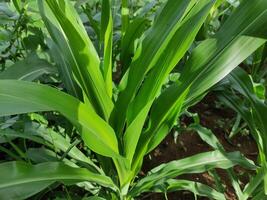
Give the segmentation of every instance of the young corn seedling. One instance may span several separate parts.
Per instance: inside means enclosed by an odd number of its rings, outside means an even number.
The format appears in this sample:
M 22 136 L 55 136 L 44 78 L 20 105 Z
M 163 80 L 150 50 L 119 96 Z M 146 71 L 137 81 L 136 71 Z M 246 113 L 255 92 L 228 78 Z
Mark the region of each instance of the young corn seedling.
M 177 160 L 163 164 L 153 169 L 142 179 L 136 178 L 141 169 L 144 156 L 156 148 L 169 132 L 182 112 L 192 105 L 196 103 L 207 93 L 210 88 L 221 80 L 250 55 L 266 42 L 267 36 L 267 0 L 243 1 L 214 36 L 199 43 L 186 62 L 181 72 L 179 80 L 163 90 L 163 86 L 167 77 L 183 57 L 194 41 L 196 36 L 214 5 L 216 0 L 168 0 L 162 7 L 161 11 L 148 30 L 144 32 L 132 59 L 129 54 L 121 56 L 125 59 L 119 85 L 114 84 L 112 80 L 113 54 L 113 21 L 111 9 L 111 0 L 102 0 L 102 7 L 100 37 L 100 42 L 103 55 L 100 57 L 86 31 L 78 14 L 69 0 L 38 0 L 39 11 L 52 41 L 50 45 L 53 57 L 59 68 L 60 73 L 68 94 L 46 85 L 18 80 L 0 80 L 0 116 L 7 116 L 35 112 L 56 111 L 69 120 L 77 130 L 84 144 L 95 153 L 99 162 L 95 163 L 75 147 L 65 149 L 70 144 L 58 136 L 64 145 L 60 147 L 60 142 L 56 144 L 63 151 L 71 157 L 79 161 L 75 163 L 68 162 L 62 157 L 62 162 L 51 161 L 34 164 L 17 161 L 7 162 L 0 164 L 0 196 L 6 199 L 25 199 L 39 192 L 57 182 L 72 185 L 91 184 L 91 186 L 99 185 L 107 190 L 98 193 L 96 199 L 133 199 L 145 192 L 166 192 L 186 189 L 202 196 L 206 196 L 212 199 L 226 199 L 223 194 L 206 185 L 186 180 L 174 179 L 179 175 L 187 173 L 199 173 L 216 168 L 228 169 L 236 165 L 240 165 L 253 170 L 255 166 L 238 152 L 228 153 L 219 150 L 198 154 L 181 160 Z M 129 38 L 128 34 L 132 34 L 127 1 L 122 1 L 122 42 Z M 54 137 L 58 137 L 56 133 L 45 129 L 38 129 L 40 133 L 50 132 Z M 116 86 L 119 91 L 118 97 L 114 98 L 113 91 Z

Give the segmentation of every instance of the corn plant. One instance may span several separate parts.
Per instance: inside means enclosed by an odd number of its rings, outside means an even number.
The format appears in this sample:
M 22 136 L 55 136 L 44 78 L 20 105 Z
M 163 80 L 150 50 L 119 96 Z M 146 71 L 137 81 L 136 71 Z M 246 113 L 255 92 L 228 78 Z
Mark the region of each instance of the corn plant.
M 138 174 L 141 169 L 144 157 L 160 144 L 183 111 L 200 100 L 210 88 L 221 80 L 250 55 L 265 43 L 267 38 L 267 0 L 243 1 L 214 36 L 199 43 L 187 60 L 181 72 L 179 80 L 166 88 L 162 88 L 166 79 L 194 42 L 196 36 L 215 4 L 216 0 L 168 0 L 163 6 L 149 29 L 142 34 L 133 57 L 129 54 L 125 55 L 125 60 L 119 84 L 114 83 L 112 78 L 113 64 L 113 21 L 111 9 L 111 1 L 103 0 L 100 32 L 101 56 L 96 50 L 71 2 L 67 0 L 38 0 L 39 9 L 44 23 L 51 37 L 50 48 L 68 94 L 46 85 L 18 80 L 0 80 L 0 117 L 26 113 L 54 111 L 59 113 L 72 123 L 85 145 L 95 153 L 98 163 L 94 162 L 77 148 L 75 143 L 71 144 L 55 132 L 46 127 L 32 127 L 22 136 L 10 129 L 3 134 L 27 138 L 48 146 L 52 144 L 46 133 L 50 134 L 57 139 L 56 146 L 77 162 L 72 162 L 64 156 L 59 160 L 35 164 L 19 161 L 0 163 L 0 196 L 4 199 L 25 199 L 58 182 L 68 185 L 77 185 L 83 188 L 86 183 L 93 187 L 100 186 L 106 189 L 94 194 L 100 199 L 133 199 L 145 192 L 166 192 L 186 189 L 202 196 L 206 196 L 212 199 L 225 199 L 224 194 L 206 185 L 187 180 L 175 179 L 179 175 L 187 173 L 198 173 L 217 168 L 228 169 L 238 164 L 249 169 L 256 169 L 253 164 L 237 152 L 228 153 L 218 150 L 199 154 L 183 159 L 165 163 L 153 169 L 143 178 L 138 178 Z M 122 5 L 122 27 L 121 36 L 123 41 L 131 31 L 126 31 L 131 25 L 126 1 Z M 30 130 L 38 131 L 38 138 L 29 135 Z
M 240 199 L 247 199 L 250 197 L 255 197 L 255 199 L 262 199 L 266 198 L 267 191 L 266 182 L 267 181 L 266 176 L 266 133 L 267 129 L 266 124 L 266 118 L 267 106 L 265 102 L 265 90 L 262 91 L 260 87 L 255 85 L 252 80 L 252 79 L 243 69 L 238 67 L 230 74 L 226 77 L 224 81 L 223 92 L 219 91 L 219 98 L 237 112 L 247 124 L 254 139 L 257 144 L 259 153 L 258 160 L 260 167 L 257 172 L 257 175 L 251 179 L 250 183 L 245 187 L 244 191 L 239 193 Z M 264 92 L 264 94 L 260 93 Z

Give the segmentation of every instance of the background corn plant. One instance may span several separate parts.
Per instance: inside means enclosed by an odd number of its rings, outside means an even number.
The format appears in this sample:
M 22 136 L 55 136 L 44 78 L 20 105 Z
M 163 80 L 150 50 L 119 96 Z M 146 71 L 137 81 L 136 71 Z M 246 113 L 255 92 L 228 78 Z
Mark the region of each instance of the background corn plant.
M 200 183 L 174 178 L 185 173 L 197 173 L 218 168 L 227 169 L 237 165 L 250 169 L 256 169 L 255 165 L 237 152 L 227 153 L 217 143 L 215 138 L 207 141 L 216 150 L 163 164 L 153 169 L 143 179 L 137 178 L 145 155 L 152 151 L 167 135 L 181 113 L 204 97 L 208 90 L 224 78 L 236 67 L 266 42 L 267 4 L 266 0 L 243 1 L 224 22 L 218 32 L 214 33 L 205 25 L 214 11 L 224 1 L 202 0 L 181 1 L 169 0 L 164 3 L 160 1 L 147 7 L 148 11 L 132 7 L 128 1 L 114 2 L 103 0 L 101 6 L 101 15 L 99 20 L 92 18 L 90 4 L 81 7 L 91 25 L 95 39 L 91 40 L 72 2 L 68 0 L 38 0 L 38 8 L 46 28 L 50 36 L 46 41 L 46 47 L 57 69 L 53 68 L 49 62 L 33 56 L 14 65 L 25 66 L 25 71 L 17 70 L 17 66 L 12 66 L 0 74 L 0 116 L 3 117 L 26 113 L 35 113 L 52 111 L 65 117 L 72 133 L 77 133 L 76 140 L 72 142 L 68 136 L 62 137 L 59 130 L 50 129 L 47 121 L 38 114 L 30 114 L 31 118 L 42 123 L 24 120 L 23 133 L 14 130 L 8 126 L 1 131 L 1 143 L 10 143 L 20 156 L 19 158 L 6 149 L 2 149 L 18 160 L 25 160 L 28 162 L 16 161 L 1 163 L 0 197 L 4 199 L 25 199 L 49 187 L 53 187 L 59 183 L 67 185 L 76 185 L 90 191 L 96 198 L 115 199 L 132 199 L 146 192 L 165 192 L 185 189 L 212 199 L 226 199 L 223 193 Z M 264 121 L 261 121 L 263 116 L 255 110 L 258 122 L 250 126 L 255 132 L 255 137 L 261 150 L 260 168 L 254 180 L 239 197 L 246 200 L 262 181 L 265 168 Z M 47 85 L 29 82 L 45 73 L 58 73 L 64 85 L 65 92 Z M 15 138 L 21 138 L 43 144 L 43 149 L 31 149 L 24 153 L 11 141 Z M 165 81 L 180 61 L 183 65 L 177 81 L 165 88 Z M 245 92 L 251 88 L 236 86 L 252 105 L 257 105 L 252 97 Z M 192 49 L 195 38 L 201 34 L 209 38 L 200 42 Z M 90 156 L 77 146 L 81 143 L 80 138 L 88 149 L 92 151 Z M 116 26 L 116 9 L 120 10 L 121 26 Z M 20 1 L 13 1 L 14 6 L 19 12 L 24 8 Z M 156 15 L 152 15 L 148 12 L 157 4 L 160 8 Z M 120 68 L 115 80 L 113 72 L 115 67 Z M 119 56 L 121 62 L 115 65 Z M 134 12 L 133 19 L 128 15 Z M 12 118 L 5 118 L 10 121 L 12 126 Z M 94 162 L 93 155 L 98 161 Z M 190 56 L 186 53 L 190 50 Z M 261 197 L 266 193 L 260 193 Z M 116 40 L 115 36 L 121 39 Z M 237 80 L 233 78 L 229 81 Z

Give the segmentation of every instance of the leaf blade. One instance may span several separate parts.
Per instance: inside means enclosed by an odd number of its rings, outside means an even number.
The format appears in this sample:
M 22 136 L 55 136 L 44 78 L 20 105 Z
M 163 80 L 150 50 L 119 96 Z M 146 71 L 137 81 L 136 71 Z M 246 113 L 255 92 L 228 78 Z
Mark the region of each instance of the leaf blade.
M 20 114 L 30 112 L 53 111 L 58 111 L 72 122 L 76 127 L 80 133 L 85 143 L 94 151 L 102 155 L 105 155 L 109 157 L 118 156 L 118 146 L 115 134 L 112 128 L 91 109 L 83 103 L 71 96 L 47 86 L 28 82 L 11 80 L 0 80 L 0 116 L 5 116 L 15 114 Z

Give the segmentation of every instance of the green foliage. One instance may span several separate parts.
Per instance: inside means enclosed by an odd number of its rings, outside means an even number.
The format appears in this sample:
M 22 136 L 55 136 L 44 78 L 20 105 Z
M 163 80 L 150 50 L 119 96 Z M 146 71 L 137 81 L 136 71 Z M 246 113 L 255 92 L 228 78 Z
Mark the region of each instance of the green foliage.
M 216 199 L 225 199 L 223 192 L 197 182 L 175 179 L 178 175 L 211 171 L 216 168 L 227 169 L 237 194 L 242 199 L 246 199 L 256 194 L 256 190 L 264 185 L 267 192 L 266 166 L 266 109 L 264 87 L 254 86 L 244 72 L 236 67 L 265 44 L 267 37 L 267 0 L 242 1 L 240 6 L 222 1 L 208 0 L 187 0 L 149 1 L 146 7 L 133 6 L 127 0 L 123 0 L 121 4 L 108 0 L 98 1 L 38 0 L 38 7 L 42 20 L 40 24 L 32 28 L 36 36 L 26 35 L 19 39 L 17 44 L 25 44 L 24 48 L 17 48 L 22 52 L 20 57 L 5 58 L 4 62 L 19 60 L 14 65 L 4 66 L 0 76 L 0 119 L 4 126 L 0 126 L 0 143 L 4 144 L 0 149 L 10 157 L 19 161 L 6 162 L 0 163 L 0 197 L 11 199 L 26 199 L 58 183 L 81 187 L 95 196 L 84 199 L 133 199 L 147 192 L 167 192 L 187 189 L 198 195 Z M 215 151 L 206 152 L 163 164 L 151 170 L 145 177 L 138 180 L 137 176 L 141 169 L 144 157 L 159 145 L 167 135 L 183 112 L 202 98 L 212 87 L 223 79 L 231 83 L 231 87 L 244 96 L 243 100 L 237 95 L 226 95 L 232 92 L 224 88 L 221 98 L 244 118 L 251 129 L 260 151 L 260 169 L 238 152 L 227 153 L 212 133 L 196 124 L 192 126 Z M 242 192 L 230 169 L 237 165 L 252 170 L 257 170 L 257 174 Z M 27 3 L 15 0 L 10 3 L 14 8 L 12 12 L 5 11 L 7 15 L 17 13 L 21 17 L 25 15 L 32 19 L 37 15 L 27 15 Z M 174 70 L 178 76 L 166 85 L 166 80 Z M 229 6 L 231 14 L 217 14 L 219 10 Z M 8 41 L 7 35 L 1 34 L 2 41 Z M 27 149 L 27 141 L 36 144 Z M 220 23 L 219 28 L 213 24 L 213 19 Z M 265 54 L 262 49 L 259 54 L 258 58 Z M 265 194 L 260 193 L 255 197 L 260 198 Z M 252 105 L 250 109 L 241 105 Z M 12 146 L 12 150 L 7 149 L 8 145 Z M 220 21 L 220 17 L 228 18 Z M 256 65 L 255 72 L 260 68 Z M 38 32 L 42 34 L 37 39 Z M 51 126 L 51 120 L 56 122 Z M 13 141 L 24 141 L 19 143 Z

